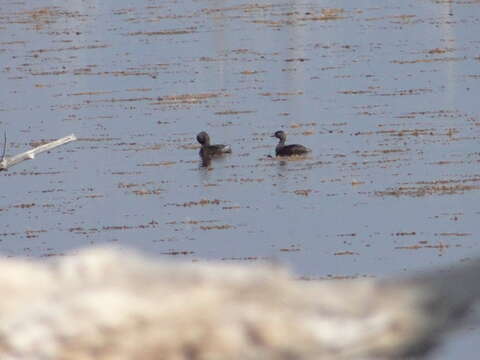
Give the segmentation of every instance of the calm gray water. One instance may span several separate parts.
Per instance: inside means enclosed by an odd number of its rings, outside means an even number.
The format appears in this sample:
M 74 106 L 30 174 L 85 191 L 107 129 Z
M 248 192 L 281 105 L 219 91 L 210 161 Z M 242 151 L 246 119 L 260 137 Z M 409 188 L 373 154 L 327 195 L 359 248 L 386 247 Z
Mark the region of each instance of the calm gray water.
M 83 247 L 107 244 L 136 248 L 157 256 L 195 261 L 210 259 L 239 262 L 280 261 L 308 278 L 382 276 L 463 261 L 480 253 L 479 241 L 480 199 L 480 119 L 478 111 L 480 68 L 480 15 L 478 1 L 252 1 L 188 0 L 34 1 L 3 0 L 0 6 L 0 123 L 7 131 L 8 155 L 14 155 L 40 143 L 75 133 L 79 140 L 0 173 L 3 189 L 0 199 L 0 252 L 7 256 L 47 257 L 65 254 Z M 209 132 L 213 141 L 233 145 L 233 154 L 215 162 L 207 169 L 200 166 L 195 136 L 201 129 Z M 269 136 L 280 128 L 288 133 L 288 142 L 304 144 L 314 150 L 308 158 L 283 161 L 271 158 L 277 141 Z M 438 354 L 438 359 L 470 358 L 480 338 L 475 329 L 464 332 Z

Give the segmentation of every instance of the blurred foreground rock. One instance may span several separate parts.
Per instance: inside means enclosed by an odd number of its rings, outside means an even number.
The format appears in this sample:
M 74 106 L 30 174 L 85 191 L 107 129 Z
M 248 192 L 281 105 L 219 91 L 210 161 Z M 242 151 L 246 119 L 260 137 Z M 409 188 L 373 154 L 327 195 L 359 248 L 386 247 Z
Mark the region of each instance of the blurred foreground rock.
M 465 266 L 414 277 L 387 281 L 364 280 L 352 281 L 294 281 L 286 270 L 265 266 L 239 266 L 220 264 L 190 264 L 153 261 L 132 253 L 97 248 L 47 264 L 12 260 L 0 260 L 0 359 L 78 360 L 83 359 L 180 359 L 339 359 L 400 358 L 427 353 L 448 331 L 454 329 L 480 294 L 477 279 L 480 272 L 480 263 L 474 260 Z

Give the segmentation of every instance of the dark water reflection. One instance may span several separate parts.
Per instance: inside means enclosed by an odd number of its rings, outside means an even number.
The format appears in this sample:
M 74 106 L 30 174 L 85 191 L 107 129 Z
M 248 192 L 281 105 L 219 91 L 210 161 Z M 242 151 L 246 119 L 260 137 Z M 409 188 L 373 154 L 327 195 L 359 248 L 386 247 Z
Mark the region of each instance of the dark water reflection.
M 217 259 L 240 262 L 281 261 L 311 279 L 332 276 L 379 276 L 446 263 L 465 261 L 479 252 L 478 236 L 480 171 L 478 98 L 480 73 L 480 54 L 478 6 L 477 2 L 397 1 L 372 2 L 328 1 L 320 3 L 280 2 L 166 1 L 37 1 L 33 3 L 6 0 L 2 3 L 0 55 L 1 101 L 1 123 L 8 131 L 8 151 L 11 156 L 35 144 L 75 132 L 79 140 L 0 174 L 3 184 L 0 212 L 3 221 L 0 246 L 3 255 L 45 257 L 66 253 L 76 248 L 104 244 L 135 247 L 163 257 L 177 256 L 187 260 Z M 233 154 L 202 165 L 194 135 L 203 130 L 233 146 Z M 276 142 L 269 137 L 278 128 L 287 132 L 293 140 L 314 150 L 304 159 L 272 159 Z M 445 350 L 444 358 L 455 358 L 473 342 L 469 333 Z

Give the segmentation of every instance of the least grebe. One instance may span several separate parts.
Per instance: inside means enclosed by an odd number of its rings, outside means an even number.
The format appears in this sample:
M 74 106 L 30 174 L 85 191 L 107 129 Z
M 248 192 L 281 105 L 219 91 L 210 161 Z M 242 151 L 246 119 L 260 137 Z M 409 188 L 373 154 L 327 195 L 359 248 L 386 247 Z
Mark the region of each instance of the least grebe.
M 302 145 L 296 144 L 285 145 L 286 137 L 286 133 L 283 131 L 277 131 L 271 136 L 278 138 L 279 142 L 275 149 L 276 156 L 283 156 L 302 155 L 312 151 L 310 149 Z
M 202 146 L 199 153 L 201 157 L 206 157 L 204 156 L 211 157 L 218 156 L 223 154 L 232 152 L 230 145 L 218 144 L 211 145 L 209 136 L 206 132 L 202 131 L 202 132 L 198 133 L 196 139 Z

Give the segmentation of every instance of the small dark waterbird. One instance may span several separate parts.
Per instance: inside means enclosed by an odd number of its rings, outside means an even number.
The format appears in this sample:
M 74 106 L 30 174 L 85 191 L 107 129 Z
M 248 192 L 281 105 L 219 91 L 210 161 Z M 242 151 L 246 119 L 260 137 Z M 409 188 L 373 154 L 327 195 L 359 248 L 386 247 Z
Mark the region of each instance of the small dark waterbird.
M 275 152 L 276 156 L 284 156 L 303 155 L 312 151 L 308 148 L 302 145 L 296 144 L 285 145 L 286 137 L 286 133 L 280 130 L 275 132 L 271 137 L 275 137 L 279 139 L 279 142 L 275 148 Z
M 232 152 L 231 146 L 222 144 L 210 144 L 210 137 L 206 132 L 202 131 L 203 132 L 198 133 L 196 139 L 202 146 L 199 153 L 201 157 L 209 157 L 209 158 L 223 155 L 224 154 Z

